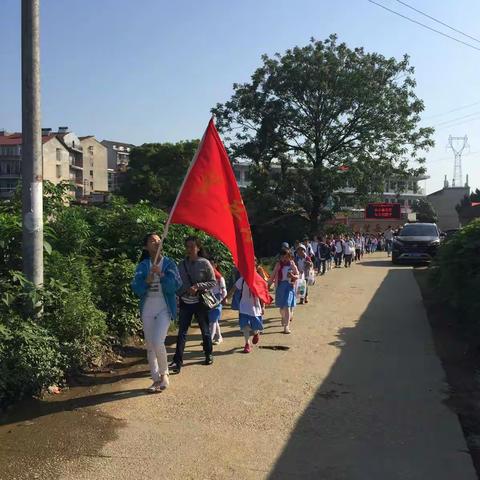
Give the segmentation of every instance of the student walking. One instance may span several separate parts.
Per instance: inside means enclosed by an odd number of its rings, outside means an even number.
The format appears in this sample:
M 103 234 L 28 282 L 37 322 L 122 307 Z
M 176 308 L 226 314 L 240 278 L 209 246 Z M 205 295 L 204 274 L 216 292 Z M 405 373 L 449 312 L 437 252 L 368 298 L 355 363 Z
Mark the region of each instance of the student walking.
M 247 284 L 241 276 L 235 283 L 236 290 L 238 290 L 240 295 L 239 306 L 239 326 L 244 335 L 245 343 L 243 351 L 245 353 L 250 353 L 252 349 L 252 345 L 258 344 L 261 330 L 263 332 L 263 322 L 264 306 L 260 299 L 253 295 Z
M 344 248 L 344 256 L 345 268 L 347 268 L 351 267 L 352 259 L 353 254 L 355 249 L 355 245 L 353 241 L 350 237 L 351 236 L 347 236 L 343 244 Z
M 176 291 L 182 284 L 176 264 L 167 257 L 160 255 L 157 264 L 152 264 L 161 245 L 160 238 L 155 232 L 145 235 L 144 242 L 144 249 L 131 284 L 132 288 L 136 295 L 140 297 L 140 309 L 149 366 L 153 384 L 147 389 L 151 393 L 159 392 L 169 387 L 169 373 L 165 341 L 171 321 L 176 318 Z
M 310 272 L 313 268 L 313 263 L 310 256 L 307 255 L 307 251 L 306 247 L 302 244 L 300 244 L 297 250 L 297 256 L 296 265 L 299 273 L 299 277 L 298 281 L 304 281 L 305 291 L 303 297 L 300 297 L 300 304 L 308 303 L 308 280 Z
M 391 226 L 388 226 L 387 230 L 384 233 L 385 245 L 386 243 L 387 256 L 390 257 L 391 255 L 393 244 L 394 232 Z
M 357 233 L 355 237 L 355 259 L 356 261 L 360 261 L 362 254 L 362 244 L 363 244 L 361 235 L 359 234 L 361 233 Z
M 210 326 L 210 332 L 213 345 L 216 345 L 223 342 L 220 326 L 220 322 L 222 314 L 222 301 L 226 298 L 227 294 L 225 279 L 218 270 L 218 266 L 214 258 L 210 258 L 210 262 L 214 270 L 216 284 L 212 291 L 214 295 L 220 302 L 218 306 L 208 311 L 209 322 Z
M 321 275 L 325 275 L 327 269 L 327 265 L 331 262 L 331 250 L 330 246 L 326 242 L 322 236 L 319 241 L 318 247 L 319 265 L 319 272 Z
M 208 260 L 203 257 L 201 242 L 197 237 L 188 237 L 185 241 L 185 245 L 187 256 L 179 265 L 179 271 L 182 283 L 177 293 L 179 297 L 179 329 L 177 338 L 176 351 L 170 366 L 175 373 L 179 373 L 183 364 L 183 356 L 186 340 L 187 333 L 193 317 L 195 317 L 201 330 L 205 360 L 205 365 L 211 365 L 213 362 L 212 351 L 212 339 L 210 334 L 208 312 L 209 310 L 202 300 L 201 294 L 214 288 L 217 284 L 212 266 Z
M 341 268 L 342 261 L 344 248 L 344 243 L 342 239 L 342 236 L 340 236 L 336 238 L 335 243 L 335 267 L 337 268 Z
M 296 304 L 296 298 L 294 285 L 299 276 L 298 270 L 292 258 L 291 252 L 287 249 L 282 249 L 279 256 L 279 260 L 275 266 L 271 277 L 268 283 L 269 287 L 274 281 L 276 283 L 275 304 L 280 310 L 281 316 L 285 334 L 291 334 L 290 325 L 293 315 L 293 309 Z

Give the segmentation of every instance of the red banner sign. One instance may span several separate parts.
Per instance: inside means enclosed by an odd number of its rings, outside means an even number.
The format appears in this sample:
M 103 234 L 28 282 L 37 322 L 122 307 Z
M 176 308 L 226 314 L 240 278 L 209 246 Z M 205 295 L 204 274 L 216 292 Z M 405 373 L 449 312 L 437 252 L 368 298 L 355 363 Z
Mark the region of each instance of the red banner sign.
M 387 220 L 392 219 L 401 219 L 401 207 L 399 203 L 368 203 L 365 212 L 365 219 L 383 219 Z

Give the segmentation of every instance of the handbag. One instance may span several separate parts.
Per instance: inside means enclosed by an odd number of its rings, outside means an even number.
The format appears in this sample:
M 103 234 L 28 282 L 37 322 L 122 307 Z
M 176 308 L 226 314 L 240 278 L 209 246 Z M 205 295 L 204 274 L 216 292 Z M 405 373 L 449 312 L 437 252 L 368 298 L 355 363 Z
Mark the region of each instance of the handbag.
M 211 310 L 219 306 L 222 301 L 216 297 L 211 290 L 205 290 L 203 291 L 199 291 L 199 298 L 201 303 L 209 310 Z M 192 285 L 193 287 L 194 283 L 188 270 L 185 261 L 183 265 L 188 278 L 191 285 Z
M 231 309 L 234 310 L 239 310 L 243 292 L 244 281 L 243 279 L 241 289 L 236 289 L 233 295 L 231 305 Z
M 297 282 L 297 292 L 300 298 L 304 298 L 306 293 L 306 281 L 303 279 L 299 279 Z

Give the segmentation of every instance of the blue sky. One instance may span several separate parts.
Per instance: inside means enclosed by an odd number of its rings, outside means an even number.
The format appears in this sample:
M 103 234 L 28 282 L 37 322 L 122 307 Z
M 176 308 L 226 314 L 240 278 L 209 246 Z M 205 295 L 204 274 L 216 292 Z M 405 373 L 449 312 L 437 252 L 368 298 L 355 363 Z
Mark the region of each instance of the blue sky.
M 229 98 L 233 83 L 246 81 L 260 62 L 260 54 L 281 52 L 290 47 L 308 43 L 310 37 L 322 39 L 334 32 L 351 47 L 363 46 L 368 50 L 399 58 L 407 52 L 416 69 L 417 93 L 425 102 L 424 123 L 437 126 L 436 147 L 427 154 L 429 179 L 426 184 L 428 193 L 441 188 L 445 173 L 450 180 L 453 174 L 453 154 L 446 150 L 449 134 L 469 137 L 470 150 L 463 156 L 463 171 L 470 174 L 470 185 L 480 188 L 480 51 L 466 47 L 406 21 L 364 0 L 239 0 L 167 1 L 159 0 L 41 0 L 42 70 L 42 124 L 46 127 L 68 126 L 79 135 L 93 134 L 97 137 L 135 143 L 173 141 L 200 137 L 209 119 L 209 111 L 212 106 Z M 2 0 L 0 20 L 0 128 L 19 130 L 21 125 L 20 80 L 20 0 Z M 413 6 L 475 37 L 480 38 L 480 2 L 476 0 L 406 0 Z M 454 34 L 401 5 L 395 0 L 377 0 L 388 7 L 453 35 Z M 479 47 L 480 43 L 455 35 Z

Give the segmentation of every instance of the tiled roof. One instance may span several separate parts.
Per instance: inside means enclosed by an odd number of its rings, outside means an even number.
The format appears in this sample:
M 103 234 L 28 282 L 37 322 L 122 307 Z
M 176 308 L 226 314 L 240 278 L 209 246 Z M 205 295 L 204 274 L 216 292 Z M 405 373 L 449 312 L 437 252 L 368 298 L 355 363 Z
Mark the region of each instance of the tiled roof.
M 14 134 L 4 135 L 0 134 L 0 145 L 4 146 L 21 145 L 22 143 L 22 134 L 20 133 L 12 133 Z M 53 135 L 47 136 L 49 135 L 45 136 L 42 136 L 42 143 L 45 143 L 55 137 Z

